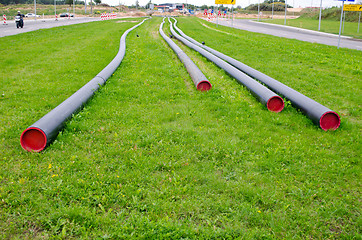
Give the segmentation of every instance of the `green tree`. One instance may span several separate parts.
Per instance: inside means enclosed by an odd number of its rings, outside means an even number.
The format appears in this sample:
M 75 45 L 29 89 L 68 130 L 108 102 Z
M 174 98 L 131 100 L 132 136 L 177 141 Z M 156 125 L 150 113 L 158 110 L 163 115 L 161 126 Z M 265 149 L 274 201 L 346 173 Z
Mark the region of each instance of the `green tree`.
M 152 4 L 151 0 L 148 0 L 150 1 L 146 4 L 145 8 L 148 9 L 149 9 L 151 4 Z
M 68 4 L 70 7 L 73 3 L 73 0 L 65 0 L 65 4 Z
M 204 9 L 208 9 L 208 6 L 204 4 L 205 5 L 203 5 L 199 8 Z
M 94 0 L 95 4 L 97 5 L 101 4 L 101 0 Z
M 264 3 L 267 3 L 272 4 L 273 2 L 276 3 L 285 3 L 285 0 L 265 0 Z

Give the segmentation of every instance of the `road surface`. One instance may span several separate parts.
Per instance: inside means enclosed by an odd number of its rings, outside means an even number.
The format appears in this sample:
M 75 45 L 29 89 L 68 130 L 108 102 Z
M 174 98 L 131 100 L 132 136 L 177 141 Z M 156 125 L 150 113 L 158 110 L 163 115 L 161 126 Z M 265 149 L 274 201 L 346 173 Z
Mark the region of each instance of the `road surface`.
M 241 19 L 234 19 L 233 27 L 236 28 L 248 31 L 266 34 L 293 39 L 315 43 L 318 43 L 333 46 L 338 46 L 338 35 L 320 32 L 309 30 L 286 26 L 280 25 L 257 22 L 251 20 Z M 341 36 L 340 48 L 345 48 L 354 49 L 362 51 L 362 40 L 358 39 L 354 39 L 349 37 Z M 227 26 L 231 27 L 231 20 L 228 20 L 220 18 L 218 22 L 221 25 Z M 213 20 L 214 23 L 217 23 L 217 20 Z
M 95 21 L 99 21 L 100 17 L 95 18 L 87 17 L 81 17 L 77 18 L 58 18 L 57 22 L 55 19 L 44 19 L 39 18 L 36 20 L 32 20 L 24 19 L 24 28 L 20 29 L 22 28 L 17 29 L 15 24 L 15 20 L 11 20 L 7 21 L 7 25 L 3 25 L 1 21 L 0 26 L 0 37 L 8 36 L 26 32 L 34 31 L 39 29 L 56 27 L 74 24 L 76 24 Z

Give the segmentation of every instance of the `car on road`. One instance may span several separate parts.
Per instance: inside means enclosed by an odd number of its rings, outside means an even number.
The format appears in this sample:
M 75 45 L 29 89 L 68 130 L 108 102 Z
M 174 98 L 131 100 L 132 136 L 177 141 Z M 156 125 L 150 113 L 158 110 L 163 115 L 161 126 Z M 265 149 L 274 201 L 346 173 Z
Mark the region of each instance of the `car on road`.
M 58 16 L 63 17 L 68 17 L 71 16 L 69 17 L 74 17 L 74 15 L 69 13 L 62 13 Z
M 40 17 L 40 15 L 36 15 L 33 13 L 28 13 L 24 15 L 26 16 L 24 17 Z

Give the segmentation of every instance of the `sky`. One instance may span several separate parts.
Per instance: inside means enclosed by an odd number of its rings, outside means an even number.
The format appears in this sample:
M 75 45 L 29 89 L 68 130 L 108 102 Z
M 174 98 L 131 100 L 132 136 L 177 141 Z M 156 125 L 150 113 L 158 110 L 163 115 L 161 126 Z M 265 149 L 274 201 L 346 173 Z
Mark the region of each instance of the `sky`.
M 322 1 L 323 7 L 341 6 L 342 1 L 333 0 L 287 0 L 287 4 L 296 7 L 308 7 L 312 6 L 315 7 L 319 7 Z M 215 5 L 215 0 L 151 0 L 151 2 L 156 4 L 167 3 L 187 3 L 196 5 L 200 6 L 204 4 L 209 5 Z M 102 2 L 111 5 L 118 5 L 119 3 L 130 6 L 135 4 L 136 0 L 102 0 Z M 245 7 L 249 5 L 258 3 L 258 1 L 262 2 L 265 0 L 236 0 L 236 3 L 235 7 L 239 5 L 242 7 Z M 150 0 L 139 0 L 139 5 L 143 6 L 147 4 Z M 360 2 L 362 5 L 362 0 L 355 0 L 355 3 Z M 279 0 L 275 0 L 276 3 Z M 347 2 L 350 3 L 352 2 Z

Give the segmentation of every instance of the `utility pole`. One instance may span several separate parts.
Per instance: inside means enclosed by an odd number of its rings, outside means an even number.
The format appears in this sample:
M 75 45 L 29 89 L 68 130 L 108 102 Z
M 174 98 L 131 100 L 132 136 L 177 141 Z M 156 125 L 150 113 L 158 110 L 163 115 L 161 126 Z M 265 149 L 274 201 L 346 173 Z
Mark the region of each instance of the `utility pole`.
M 35 12 L 34 10 L 35 14 L 35 21 L 36 19 L 36 0 L 34 0 L 34 6 Z
M 55 19 L 57 22 L 57 18 L 56 7 L 56 0 L 54 0 L 55 14 L 56 19 Z
M 285 0 L 285 18 L 284 25 L 286 25 L 286 21 L 287 11 L 287 0 Z
M 344 0 L 342 2 L 342 8 L 341 12 L 340 25 L 339 33 L 338 46 L 338 50 L 340 46 L 341 31 L 342 29 L 343 16 L 344 10 Z
M 319 23 L 318 31 L 320 31 L 321 27 L 321 23 L 322 9 L 322 1 L 324 0 L 321 0 L 320 5 L 319 21 Z

